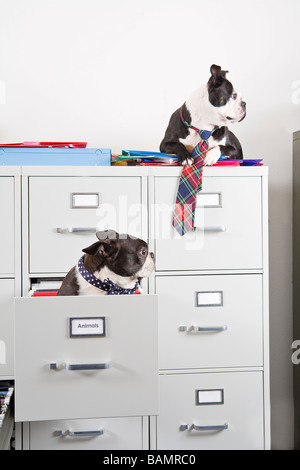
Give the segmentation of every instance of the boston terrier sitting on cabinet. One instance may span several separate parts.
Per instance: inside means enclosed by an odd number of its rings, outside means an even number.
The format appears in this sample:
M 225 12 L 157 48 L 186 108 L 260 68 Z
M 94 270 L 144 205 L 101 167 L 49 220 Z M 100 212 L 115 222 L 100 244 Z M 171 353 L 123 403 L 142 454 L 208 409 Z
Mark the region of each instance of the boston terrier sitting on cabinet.
M 98 232 L 95 234 L 99 240 L 90 246 L 82 250 L 85 254 L 80 259 L 77 265 L 72 268 L 65 277 L 57 295 L 62 296 L 89 295 L 118 295 L 139 293 L 139 280 L 150 275 L 154 268 L 154 254 L 148 251 L 148 246 L 146 242 L 142 240 L 126 234 L 120 234 L 111 230 Z
M 212 133 L 208 140 L 209 147 L 204 162 L 205 165 L 212 165 L 217 162 L 221 155 L 234 159 L 242 159 L 243 156 L 241 144 L 234 134 L 227 127 L 229 123 L 234 123 L 242 121 L 246 115 L 246 103 L 242 99 L 240 94 L 226 78 L 227 71 L 223 71 L 220 66 L 213 64 L 210 69 L 211 75 L 207 84 L 196 90 L 181 107 L 174 112 L 171 117 L 163 139 L 160 145 L 160 151 L 165 153 L 176 154 L 181 165 L 191 165 L 193 161 L 192 152 L 199 142 L 200 138 L 199 131 L 207 130 Z

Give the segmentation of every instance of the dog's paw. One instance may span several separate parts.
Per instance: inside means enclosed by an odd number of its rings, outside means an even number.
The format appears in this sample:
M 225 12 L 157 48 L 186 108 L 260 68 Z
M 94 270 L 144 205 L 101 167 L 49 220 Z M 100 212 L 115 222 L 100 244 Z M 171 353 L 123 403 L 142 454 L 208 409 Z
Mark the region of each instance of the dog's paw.
M 205 166 L 210 166 L 216 163 L 220 157 L 221 156 L 221 152 L 219 146 L 218 146 L 208 150 L 208 151 L 205 158 L 204 163 Z
M 181 165 L 184 166 L 188 166 L 188 167 L 192 166 L 193 162 L 194 164 L 194 160 L 191 156 L 190 158 L 184 159 L 181 161 Z

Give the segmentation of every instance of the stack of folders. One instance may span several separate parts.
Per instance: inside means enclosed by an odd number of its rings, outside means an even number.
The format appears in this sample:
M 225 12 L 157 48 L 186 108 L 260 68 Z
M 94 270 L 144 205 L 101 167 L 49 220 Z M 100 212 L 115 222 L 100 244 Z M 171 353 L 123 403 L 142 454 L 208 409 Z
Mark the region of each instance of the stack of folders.
M 135 166 L 180 166 L 177 155 L 163 153 L 157 152 L 146 151 L 130 150 L 122 150 L 122 154 L 118 155 L 112 155 L 111 163 L 112 165 Z M 213 166 L 262 166 L 262 159 L 249 159 L 239 160 L 231 159 L 225 156 L 221 156 L 217 162 Z
M 221 156 L 219 159 L 213 166 L 262 166 L 263 164 L 263 160 L 261 159 L 247 159 L 239 160 L 231 159 L 225 156 Z
M 62 283 L 61 279 L 48 280 L 47 278 L 46 280 L 38 279 L 36 283 L 32 283 L 31 288 L 31 289 L 28 294 L 28 296 L 36 297 L 47 296 L 56 296 L 59 289 Z
M 122 150 L 122 154 L 118 155 L 112 155 L 111 163 L 112 165 L 145 166 L 177 166 L 179 165 L 177 156 L 175 155 L 157 152 L 146 151 L 130 150 Z

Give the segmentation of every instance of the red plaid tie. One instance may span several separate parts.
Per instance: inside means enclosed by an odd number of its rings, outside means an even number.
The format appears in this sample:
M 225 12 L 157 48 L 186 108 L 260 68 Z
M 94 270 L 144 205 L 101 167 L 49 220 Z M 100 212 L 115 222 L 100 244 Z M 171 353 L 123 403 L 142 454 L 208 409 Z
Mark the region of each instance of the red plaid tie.
M 195 210 L 197 193 L 202 189 L 202 172 L 204 160 L 208 147 L 208 140 L 212 132 L 197 130 L 202 140 L 199 143 L 193 150 L 191 155 L 194 157 L 194 162 L 190 167 L 184 166 L 179 183 L 173 218 L 173 225 L 180 235 L 182 236 L 189 231 L 194 229 Z

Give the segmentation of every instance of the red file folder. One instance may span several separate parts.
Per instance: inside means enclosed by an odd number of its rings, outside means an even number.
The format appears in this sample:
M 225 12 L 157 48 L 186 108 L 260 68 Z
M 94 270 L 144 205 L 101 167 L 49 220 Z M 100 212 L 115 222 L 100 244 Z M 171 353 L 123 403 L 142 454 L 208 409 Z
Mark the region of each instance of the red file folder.
M 42 142 L 30 141 L 26 141 L 22 143 L 19 143 L 0 144 L 0 147 L 29 147 L 48 148 L 86 148 L 87 144 L 87 142 Z

